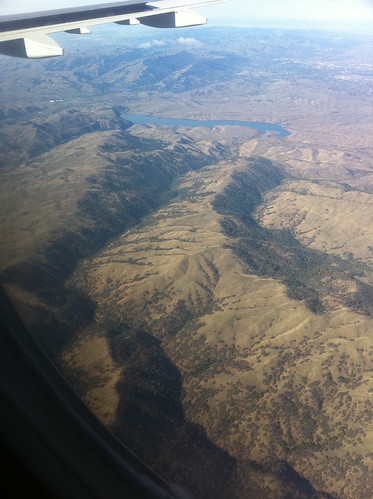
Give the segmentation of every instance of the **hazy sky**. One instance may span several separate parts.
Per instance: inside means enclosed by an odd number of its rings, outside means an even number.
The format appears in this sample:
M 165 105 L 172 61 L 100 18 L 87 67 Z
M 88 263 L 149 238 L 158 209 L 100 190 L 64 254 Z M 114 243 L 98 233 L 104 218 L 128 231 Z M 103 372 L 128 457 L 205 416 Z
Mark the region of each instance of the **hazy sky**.
M 225 19 L 229 25 L 238 19 L 243 23 L 252 19 L 263 19 L 322 21 L 369 21 L 373 21 L 373 0 L 230 0 L 226 3 L 203 8 L 198 10 L 212 20 L 217 19 Z M 46 9 L 50 9 L 99 3 L 105 3 L 105 0 L 0 0 L 0 14 L 6 14 L 16 12 L 27 12 Z

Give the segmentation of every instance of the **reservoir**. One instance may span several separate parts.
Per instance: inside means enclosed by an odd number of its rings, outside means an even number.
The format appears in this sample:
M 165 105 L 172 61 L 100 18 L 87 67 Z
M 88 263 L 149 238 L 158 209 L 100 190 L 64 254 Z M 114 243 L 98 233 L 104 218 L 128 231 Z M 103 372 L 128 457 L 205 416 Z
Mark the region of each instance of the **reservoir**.
M 264 122 L 241 121 L 231 120 L 198 120 L 175 118 L 160 118 L 155 116 L 140 114 L 121 114 L 122 118 L 136 124 L 146 125 L 150 124 L 158 126 L 166 125 L 172 127 L 175 131 L 181 127 L 207 127 L 212 129 L 216 126 L 241 126 L 256 129 L 259 133 L 272 132 L 280 136 L 287 136 L 291 134 L 288 131 L 280 125 Z

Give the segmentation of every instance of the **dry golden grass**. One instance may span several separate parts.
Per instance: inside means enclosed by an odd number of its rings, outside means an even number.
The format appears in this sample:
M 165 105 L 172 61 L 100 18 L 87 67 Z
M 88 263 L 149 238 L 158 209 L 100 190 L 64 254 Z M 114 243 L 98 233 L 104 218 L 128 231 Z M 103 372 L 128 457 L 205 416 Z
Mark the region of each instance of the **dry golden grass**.
M 362 57 L 359 45 L 335 51 L 324 51 L 313 42 L 307 42 L 303 67 L 291 44 L 280 53 L 299 68 L 295 73 L 284 73 L 269 48 L 277 46 L 276 36 L 264 42 L 232 39 L 228 51 L 251 55 L 230 81 L 206 83 L 182 92 L 167 89 L 167 79 L 152 89 L 123 93 L 123 89 L 146 74 L 146 65 L 138 60 L 122 73 L 116 96 L 99 90 L 97 98 L 130 106 L 132 112 L 148 110 L 149 114 L 200 119 L 230 119 L 281 122 L 292 134 L 284 139 L 240 127 L 181 129 L 203 151 L 214 155 L 220 145 L 229 147 L 232 157 L 242 156 L 235 164 L 220 164 L 186 176 L 178 182 L 179 198 L 144 221 L 142 225 L 109 244 L 99 254 L 82 262 L 68 284 L 84 290 L 97 302 L 96 325 L 85 329 L 63 354 L 63 362 L 82 378 L 85 401 L 107 425 L 113 424 L 119 397 L 115 387 L 122 370 L 112 362 L 105 335 L 107 314 L 118 323 L 130 321 L 159 338 L 166 353 L 182 372 L 186 418 L 203 425 L 212 441 L 230 452 L 243 468 L 250 458 L 265 464 L 274 457 L 287 460 L 317 487 L 342 498 L 370 499 L 373 488 L 372 444 L 373 433 L 371 404 L 373 359 L 373 320 L 341 307 L 336 296 L 329 296 L 330 312 L 315 316 L 300 302 L 290 300 L 282 283 L 250 274 L 229 248 L 220 226 L 220 218 L 211 208 L 211 201 L 230 181 L 233 170 L 246 168 L 245 158 L 255 154 L 282 164 L 292 180 L 268 196 L 259 215 L 266 226 L 292 229 L 297 238 L 313 248 L 372 263 L 371 193 L 373 189 L 371 107 L 368 76 L 341 86 L 337 68 L 354 74 Z M 90 223 L 77 218 L 77 204 L 90 176 L 105 167 L 99 150 L 112 133 L 100 131 L 70 142 L 41 157 L 36 163 L 8 169 L 1 178 L 1 269 L 42 254 L 42 248 L 66 227 L 73 232 Z M 68 76 L 68 83 L 91 96 L 92 88 L 67 70 L 53 76 L 53 94 L 75 95 L 60 78 Z M 170 128 L 132 127 L 134 137 L 164 140 L 171 149 L 179 138 Z M 43 304 L 37 296 L 12 285 L 10 292 L 32 318 L 33 310 Z M 16 126 L 16 149 L 35 139 Z M 181 301 L 192 316 L 171 331 L 180 309 Z M 31 95 L 50 94 L 47 82 L 29 89 Z M 13 97 L 13 77 L 5 82 L 4 91 Z M 334 286 L 354 288 L 354 283 L 339 280 Z M 112 84 L 117 68 L 104 76 Z M 263 477 L 263 484 L 275 487 L 269 478 Z M 110 158 L 125 159 L 127 151 Z M 24 88 L 30 83 L 18 76 Z M 342 184 L 352 187 L 350 192 Z
M 352 498 L 358 492 L 357 482 L 366 488 L 371 466 L 370 458 L 373 423 L 371 416 L 362 422 L 361 415 L 373 389 L 372 377 L 373 321 L 342 307 L 323 315 L 313 315 L 303 303 L 288 299 L 284 286 L 277 281 L 248 274 L 231 250 L 224 245 L 229 241 L 222 233 L 219 216 L 211 209 L 211 201 L 230 181 L 233 171 L 248 167 L 242 158 L 236 165 L 220 164 L 189 174 L 178 183 L 177 188 L 184 195 L 150 217 L 141 226 L 125 234 L 91 259 L 82 262 L 72 281 L 98 302 L 97 319 L 108 306 L 113 316 L 125 321 L 130 310 L 135 316 L 137 307 L 141 326 L 164 337 L 163 346 L 167 354 L 183 373 L 185 394 L 184 405 L 187 417 L 205 428 L 210 439 L 238 459 L 244 458 L 263 462 L 276 456 L 287 460 L 317 487 Z M 303 181 L 296 188 L 313 190 L 307 195 L 318 210 L 323 200 L 341 207 L 345 192 L 341 187 L 333 184 L 326 187 Z M 173 314 L 180 300 L 184 301 L 197 319 L 169 337 L 162 321 Z M 290 392 L 298 411 L 310 411 L 315 425 L 311 439 L 314 443 L 307 449 L 307 428 L 300 425 L 299 418 L 283 405 Z M 338 442 L 338 448 L 329 447 L 332 437 Z M 351 464 L 357 459 L 369 470 Z M 284 202 L 272 216 L 291 203 Z M 357 201 L 353 193 L 347 193 L 351 202 Z M 368 212 L 362 204 L 360 216 Z M 298 194 L 289 192 L 295 199 Z
M 275 193 L 271 193 L 262 209 L 261 221 L 265 226 L 275 228 L 290 228 L 298 239 L 304 244 L 312 248 L 346 257 L 350 254 L 354 257 L 373 264 L 373 248 L 373 194 L 356 191 L 350 191 L 340 184 L 330 182 L 322 184 L 303 180 L 289 182 L 280 187 Z
M 39 258 L 42 249 L 60 233 L 67 229 L 77 231 L 87 224 L 88 220 L 77 219 L 76 214 L 78 212 L 77 203 L 87 189 L 87 179 L 103 168 L 105 161 L 99 153 L 99 149 L 114 132 L 109 132 L 89 133 L 60 146 L 38 157 L 36 163 L 31 162 L 28 166 L 22 165 L 2 172 L 0 178 L 0 237 L 1 241 L 0 252 L 0 270 L 28 260 L 36 254 Z
M 115 420 L 115 413 L 119 400 L 119 396 L 115 386 L 121 374 L 121 367 L 114 364 L 103 332 L 93 328 L 86 328 L 81 335 L 63 354 L 61 359 L 65 367 L 69 370 L 73 371 L 77 369 L 84 383 L 88 387 L 82 397 L 84 401 L 104 424 L 110 426 Z

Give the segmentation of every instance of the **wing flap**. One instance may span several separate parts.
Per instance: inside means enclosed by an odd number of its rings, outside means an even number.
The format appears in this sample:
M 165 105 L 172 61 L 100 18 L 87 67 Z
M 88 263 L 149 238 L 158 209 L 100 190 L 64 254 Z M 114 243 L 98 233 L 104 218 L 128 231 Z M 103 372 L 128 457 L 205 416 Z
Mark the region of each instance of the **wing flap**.
M 148 16 L 140 18 L 140 22 L 145 25 L 158 28 L 178 28 L 182 27 L 202 25 L 207 23 L 206 18 L 195 13 L 190 11 L 183 11 L 179 12 L 169 12 L 160 14 L 153 16 Z
M 63 56 L 63 49 L 57 42 L 45 34 L 39 33 L 31 33 L 23 38 L 14 39 L 2 42 L 0 45 L 0 53 L 16 57 L 36 59 L 60 56 Z
M 90 26 L 114 22 L 121 25 L 143 24 L 153 27 L 162 28 L 174 28 L 206 24 L 206 18 L 188 10 L 188 8 L 223 2 L 227 0 L 153 0 L 149 2 L 138 0 L 117 3 L 41 12 L 0 17 L 0 53 L 19 57 L 40 58 L 63 55 L 63 49 L 47 35 L 52 33 L 64 31 L 69 33 L 78 34 L 88 33 Z
M 66 30 L 67 33 L 74 34 L 81 34 L 79 35 L 85 34 L 89 34 L 91 33 L 90 29 L 84 26 L 77 28 Z

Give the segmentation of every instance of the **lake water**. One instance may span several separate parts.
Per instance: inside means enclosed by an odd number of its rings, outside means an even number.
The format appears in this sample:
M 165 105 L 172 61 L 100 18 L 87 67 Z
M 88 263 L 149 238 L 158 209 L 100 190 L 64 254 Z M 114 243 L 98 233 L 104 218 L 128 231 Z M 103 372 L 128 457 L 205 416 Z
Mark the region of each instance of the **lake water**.
M 275 124 L 263 122 L 240 121 L 232 120 L 196 120 L 176 118 L 160 118 L 155 116 L 139 114 L 122 114 L 121 117 L 135 124 L 145 125 L 150 124 L 160 126 L 164 125 L 173 127 L 175 131 L 181 127 L 201 127 L 199 126 L 207 127 L 212 129 L 216 126 L 242 126 L 256 129 L 259 133 L 272 132 L 280 136 L 287 136 L 291 134 L 279 124 Z

